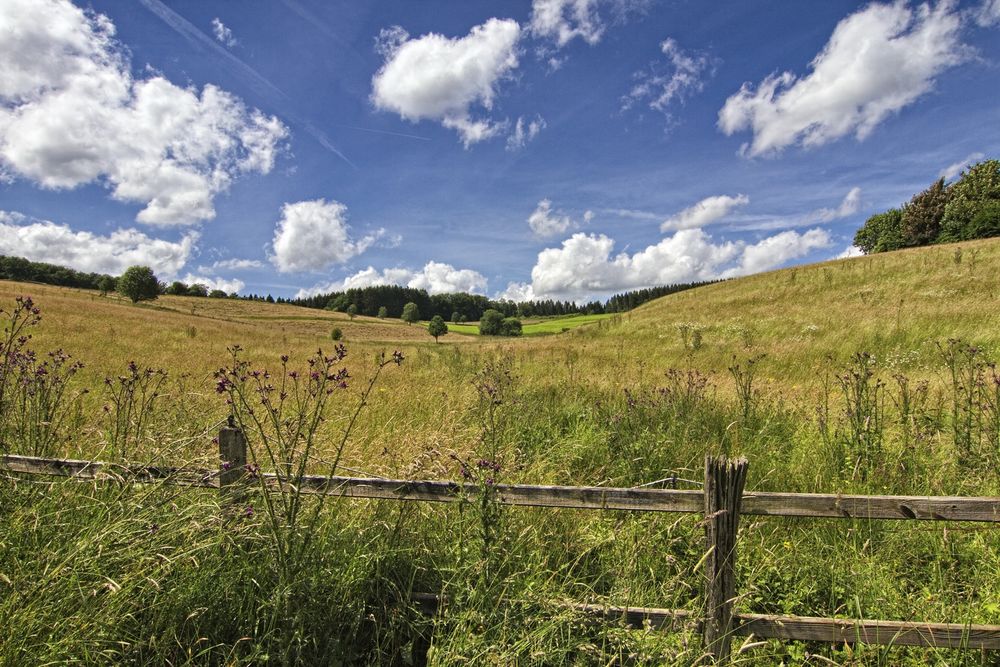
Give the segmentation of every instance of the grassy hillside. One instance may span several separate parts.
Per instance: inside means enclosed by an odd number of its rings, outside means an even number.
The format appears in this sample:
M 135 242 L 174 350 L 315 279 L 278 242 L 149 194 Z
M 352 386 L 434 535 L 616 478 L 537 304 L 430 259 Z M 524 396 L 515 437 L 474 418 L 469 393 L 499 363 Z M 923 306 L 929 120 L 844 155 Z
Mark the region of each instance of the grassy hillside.
M 348 389 L 333 389 L 317 430 L 292 439 L 298 457 L 305 442 L 315 443 L 305 469 L 406 477 L 462 478 L 479 487 L 491 481 L 638 486 L 674 474 L 697 481 L 706 451 L 748 456 L 748 489 L 1000 495 L 1000 378 L 991 363 L 1000 357 L 1000 241 L 982 241 L 843 260 L 758 275 L 671 295 L 634 310 L 556 335 L 501 341 L 449 334 L 437 345 L 421 326 L 271 304 L 172 297 L 138 305 L 82 291 L 0 281 L 0 307 L 10 310 L 15 294 L 32 294 L 43 314 L 30 345 L 42 352 L 60 347 L 87 365 L 72 378 L 42 454 L 216 465 L 212 436 L 229 410 L 213 372 L 233 363 L 225 348 L 238 342 L 251 368 L 267 367 L 274 385 L 290 377 L 318 347 L 331 352 L 330 329 L 342 328 L 347 348 Z M 418 633 L 432 633 L 432 664 L 696 664 L 697 636 L 593 628 L 552 600 L 592 601 L 697 609 L 703 538 L 697 518 L 501 508 L 489 502 L 442 506 L 378 502 L 328 503 L 315 524 L 273 522 L 275 509 L 253 496 L 237 512 L 220 510 L 216 494 L 144 487 L 33 483 L 0 479 L 0 637 L 0 664 L 16 664 L 26 654 L 41 662 L 238 663 L 283 661 L 408 664 Z M 743 523 L 738 607 L 745 611 L 1000 624 L 1000 535 L 990 527 L 762 519 Z M 739 655 L 744 664 L 990 664 L 991 656 L 960 652 L 763 642 Z M 118 387 L 130 361 L 167 372 L 141 424 L 123 414 Z M 456 600 L 431 626 L 403 602 L 409 590 L 441 590 Z M 39 443 L 13 427 L 9 408 L 3 421 L 5 447 L 20 452 Z M 251 445 L 264 462 L 275 433 L 251 431 Z M 378 354 L 399 349 L 406 360 L 380 368 Z M 366 404 L 349 437 L 342 437 L 363 396 Z M 248 386 L 247 397 L 258 409 L 261 393 Z M 530 604 L 497 605 L 499 595 Z M 289 399 L 280 416 L 298 414 Z

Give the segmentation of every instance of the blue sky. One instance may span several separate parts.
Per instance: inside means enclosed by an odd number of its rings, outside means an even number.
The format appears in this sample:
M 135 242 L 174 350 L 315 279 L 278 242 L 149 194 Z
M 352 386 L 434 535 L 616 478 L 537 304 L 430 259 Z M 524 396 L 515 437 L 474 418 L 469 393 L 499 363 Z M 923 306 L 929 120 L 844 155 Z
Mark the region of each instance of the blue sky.
M 839 256 L 868 215 L 902 203 L 941 175 L 954 179 L 965 163 L 1000 154 L 1000 0 L 928 4 L 905 3 L 598 0 L 340 2 L 309 0 L 254 2 L 1 0 L 0 22 L 0 252 L 116 274 L 132 263 L 150 263 L 162 279 L 198 281 L 225 289 L 285 296 L 389 282 L 442 291 L 460 290 L 518 298 L 592 298 L 649 285 L 738 275 Z

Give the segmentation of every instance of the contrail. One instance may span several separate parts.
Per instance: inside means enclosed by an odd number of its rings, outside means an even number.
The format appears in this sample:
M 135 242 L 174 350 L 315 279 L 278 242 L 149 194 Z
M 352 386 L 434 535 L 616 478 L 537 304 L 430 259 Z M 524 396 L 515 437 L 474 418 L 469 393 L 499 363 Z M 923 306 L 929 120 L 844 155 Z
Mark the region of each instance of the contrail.
M 289 96 L 250 66 L 227 50 L 183 17 L 168 7 L 160 0 L 138 0 L 142 5 L 154 14 L 175 31 L 194 45 L 208 48 L 238 73 L 247 79 L 256 92 L 274 101 L 283 115 L 302 127 L 321 145 L 342 159 L 354 169 L 359 168 L 335 146 L 326 134 L 311 122 L 291 110 L 289 104 L 291 100 Z

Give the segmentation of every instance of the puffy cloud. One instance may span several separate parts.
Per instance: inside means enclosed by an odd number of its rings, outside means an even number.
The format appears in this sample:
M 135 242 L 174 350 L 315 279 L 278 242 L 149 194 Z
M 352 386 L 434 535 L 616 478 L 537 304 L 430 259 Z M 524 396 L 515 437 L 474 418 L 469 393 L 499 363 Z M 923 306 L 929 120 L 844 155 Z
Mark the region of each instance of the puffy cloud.
M 400 27 L 383 30 L 376 48 L 386 60 L 373 78 L 371 99 L 376 108 L 393 112 L 410 121 L 432 120 L 441 122 L 443 126 L 457 131 L 466 147 L 489 138 L 502 131 L 506 125 L 488 118 L 476 119 L 472 118 L 472 107 L 477 106 L 487 111 L 492 109 L 499 82 L 518 66 L 517 45 L 521 35 L 520 25 L 514 20 L 491 18 L 483 24 L 476 26 L 465 37 L 449 38 L 433 32 L 413 39 Z
M 548 199 L 542 199 L 538 204 L 535 210 L 528 218 L 528 223 L 535 236 L 544 237 L 556 236 L 565 232 L 574 226 L 569 216 L 552 211 L 551 206 L 552 202 Z
M 508 136 L 506 145 L 507 149 L 512 151 L 523 148 L 526 144 L 534 139 L 546 125 L 545 120 L 537 114 L 535 118 L 526 122 L 523 116 L 519 117 L 515 125 L 513 132 Z
M 283 204 L 281 220 L 276 225 L 272 242 L 273 254 L 270 259 L 279 272 L 321 271 L 335 264 L 342 263 L 366 250 L 385 230 L 380 230 L 359 240 L 351 239 L 347 222 L 347 207 L 339 202 L 319 199 Z
M 455 292 L 485 293 L 488 281 L 482 274 L 470 269 L 458 269 L 446 263 L 430 261 L 419 271 L 402 268 L 390 268 L 379 271 L 371 266 L 339 281 L 318 284 L 310 288 L 300 290 L 295 297 L 299 298 L 354 288 L 360 288 L 378 285 L 398 285 L 425 290 L 431 294 Z
M 276 118 L 247 108 L 240 99 L 214 85 L 207 85 L 201 90 L 179 87 L 159 75 L 137 80 L 131 75 L 126 53 L 114 39 L 114 26 L 106 16 L 80 10 L 66 0 L 6 0 L 0 7 L 0 20 L 6 36 L 0 44 L 0 172 L 30 179 L 47 188 L 71 188 L 94 182 L 105 184 L 115 199 L 144 204 L 136 220 L 151 225 L 191 224 L 214 217 L 213 196 L 225 191 L 235 177 L 251 172 L 268 173 L 288 129 Z
M 710 75 L 714 63 L 707 55 L 689 53 L 682 50 L 674 39 L 670 38 L 661 43 L 661 50 L 669 63 L 666 67 L 658 61 L 652 62 L 647 70 L 641 70 L 633 74 L 634 85 L 622 99 L 622 110 L 625 111 L 639 104 L 647 104 L 649 108 L 663 113 L 669 119 L 673 119 L 670 109 L 673 104 L 678 102 L 682 103 L 690 96 L 703 90 L 705 77 Z
M 189 285 L 200 284 L 206 286 L 209 291 L 218 289 L 228 294 L 235 292 L 240 292 L 245 287 L 245 283 L 238 279 L 228 279 L 217 277 L 211 277 L 200 274 L 195 274 L 189 273 L 179 279 Z
M 996 25 L 1000 25 L 1000 0 L 984 0 L 975 15 L 975 19 L 977 24 L 982 27 L 991 27 Z
M 230 48 L 234 46 L 238 43 L 233 34 L 232 30 L 226 26 L 218 17 L 214 17 L 211 22 L 213 33 L 217 41 Z
M 722 273 L 723 277 L 752 274 L 776 268 L 790 260 L 805 256 L 811 251 L 830 246 L 832 242 L 830 235 L 823 229 L 815 228 L 800 234 L 795 231 L 785 231 L 743 248 L 740 265 Z
M 864 252 L 854 244 L 850 245 L 835 257 L 835 259 L 843 259 L 856 257 L 863 256 Z
M 819 146 L 852 133 L 861 141 L 881 122 L 931 90 L 937 75 L 969 58 L 969 51 L 960 41 L 961 16 L 951 2 L 942 1 L 935 8 L 925 3 L 912 9 L 902 2 L 869 5 L 839 22 L 826 46 L 810 63 L 811 73 L 801 78 L 788 71 L 768 76 L 755 88 L 747 82 L 728 99 L 718 115 L 718 127 L 727 135 L 750 129 L 754 138 L 741 150 L 751 156 L 775 153 L 796 142 L 805 147 Z
M 685 209 L 664 221 L 660 227 L 661 231 L 679 230 L 696 228 L 709 225 L 725 217 L 734 209 L 749 204 L 749 198 L 742 193 L 735 196 L 721 195 L 708 197 Z
M 199 234 L 190 232 L 176 242 L 152 238 L 134 229 L 118 229 L 105 236 L 83 231 L 73 231 L 69 226 L 48 221 L 30 219 L 20 214 L 0 211 L 0 255 L 22 256 L 30 260 L 67 266 L 80 271 L 119 275 L 130 266 L 143 265 L 151 267 L 160 277 L 173 276 L 185 265 L 195 248 Z
M 973 164 L 982 160 L 986 156 L 980 152 L 976 152 L 971 154 L 961 161 L 951 164 L 940 172 L 939 177 L 943 178 L 948 181 L 952 180 L 958 176 L 968 167 Z
M 830 245 L 830 236 L 822 229 L 810 230 L 802 234 L 792 231 L 784 232 L 749 245 L 743 242 L 727 241 L 716 243 L 702 229 L 683 229 L 634 254 L 623 253 L 613 254 L 614 241 L 605 235 L 577 233 L 562 242 L 561 247 L 546 249 L 540 252 L 531 273 L 531 283 L 510 283 L 501 296 L 514 299 L 535 298 L 582 299 L 607 296 L 616 292 L 652 286 L 740 275 L 775 268 L 792 259 L 799 258 L 818 248 Z

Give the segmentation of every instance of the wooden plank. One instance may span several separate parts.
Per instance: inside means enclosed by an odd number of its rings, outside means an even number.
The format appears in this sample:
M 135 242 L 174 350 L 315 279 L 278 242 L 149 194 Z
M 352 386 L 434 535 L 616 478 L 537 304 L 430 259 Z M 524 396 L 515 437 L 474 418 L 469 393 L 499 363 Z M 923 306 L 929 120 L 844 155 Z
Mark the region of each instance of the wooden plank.
M 741 513 L 747 515 L 824 518 L 970 521 L 1000 523 L 1000 497 L 912 496 L 883 496 L 757 492 L 744 492 Z M 632 488 L 524 485 L 497 485 L 500 502 L 507 505 L 606 510 L 699 513 L 703 511 L 702 491 Z M 302 480 L 308 491 L 344 497 L 442 502 L 455 502 L 459 497 L 461 485 L 448 481 L 406 480 L 309 476 Z M 0 468 L 22 473 L 81 476 L 93 478 L 101 474 L 114 478 L 124 467 L 98 462 L 5 455 L 0 458 Z M 209 471 L 155 466 L 130 470 L 145 470 L 144 478 L 132 481 L 152 481 L 168 478 L 176 484 L 187 478 L 195 486 L 217 486 L 216 474 Z M 212 476 L 206 483 L 198 482 L 206 475 Z
M 835 643 L 858 643 L 883 645 L 1000 650 L 1000 625 L 973 625 L 942 623 L 927 623 L 900 621 L 838 619 L 833 618 L 737 614 L 733 632 L 737 635 Z
M 855 644 L 859 643 L 892 646 L 907 646 L 999 650 L 1000 646 L 1000 625 L 988 625 L 908 622 L 902 621 L 838 619 L 818 617 L 737 614 L 733 615 L 733 635 L 792 640 Z M 640 629 L 647 627 L 667 631 L 700 625 L 702 621 L 689 610 L 576 603 L 555 603 L 608 622 L 623 622 L 628 627 Z M 439 596 L 428 593 L 412 593 L 411 599 L 423 614 L 436 615 L 442 600 Z
M 0 469 L 19 473 L 69 477 L 88 480 L 126 480 L 132 483 L 146 483 L 161 482 L 173 485 L 212 488 L 218 487 L 217 471 L 212 471 L 180 467 L 158 466 L 127 466 L 102 462 L 67 459 L 51 459 L 13 455 L 2 455 L 0 459 Z
M 743 495 L 743 514 L 796 517 L 909 520 L 932 520 L 1000 522 L 1000 497 L 918 496 L 883 496 L 828 494 L 810 494 L 763 492 L 748 492 Z

